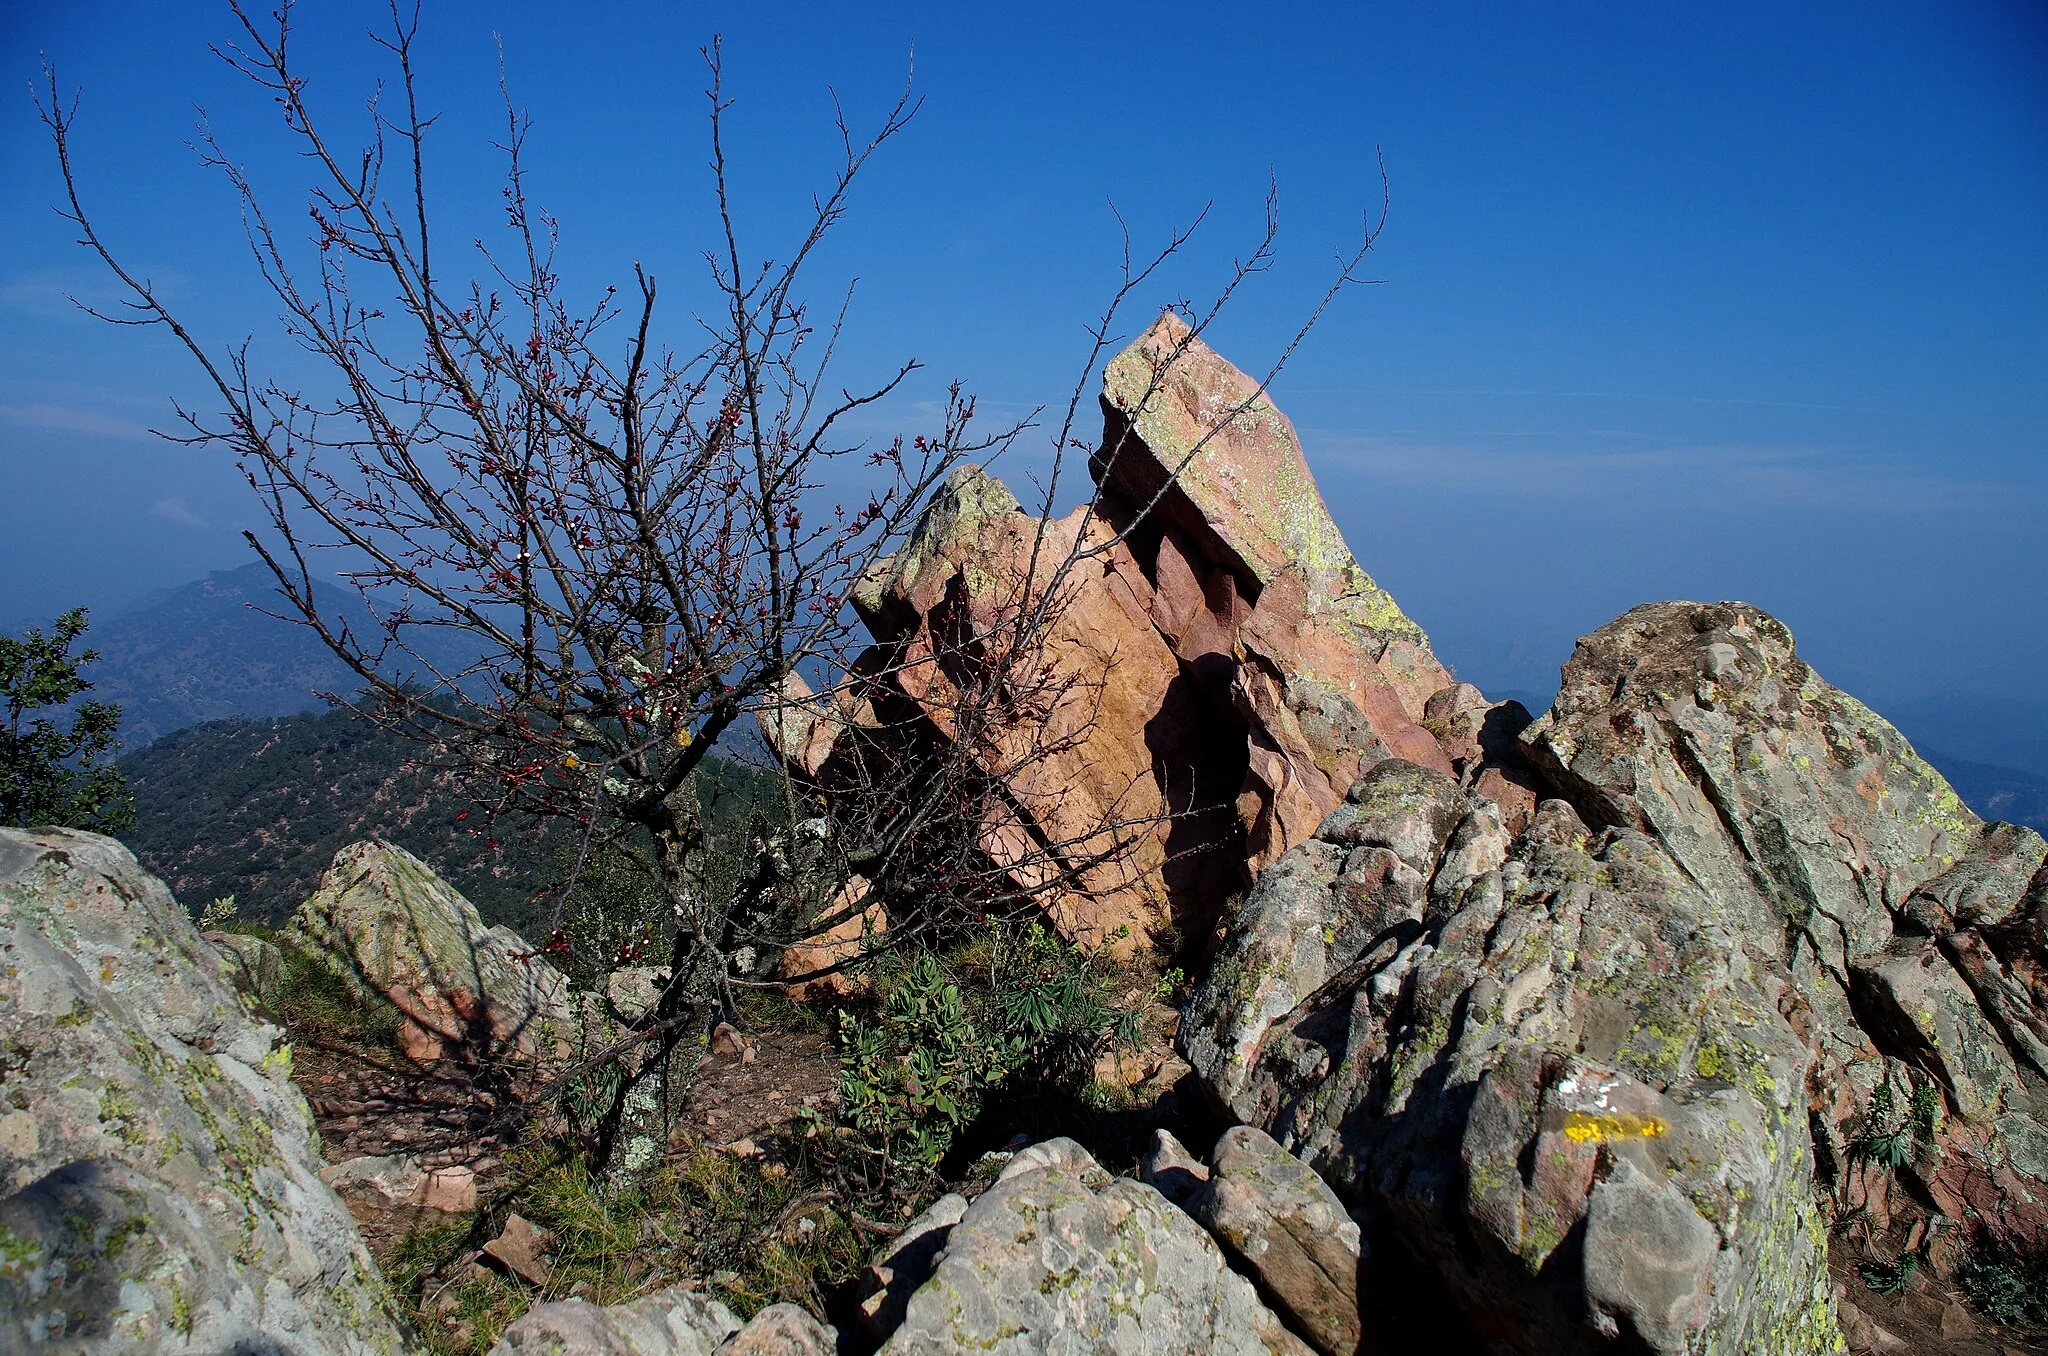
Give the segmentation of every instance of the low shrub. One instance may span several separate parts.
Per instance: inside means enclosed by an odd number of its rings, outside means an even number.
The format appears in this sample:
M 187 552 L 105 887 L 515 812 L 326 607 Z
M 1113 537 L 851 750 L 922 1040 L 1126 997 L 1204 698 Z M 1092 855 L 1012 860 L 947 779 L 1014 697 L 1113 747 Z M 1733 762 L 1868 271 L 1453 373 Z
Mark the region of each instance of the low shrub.
M 1973 1251 L 1959 1271 L 1965 1293 L 1977 1310 L 2004 1324 L 2048 1324 L 2048 1256 L 2027 1257 L 2007 1248 L 1981 1247 Z
M 1035 923 L 1019 929 L 991 923 L 980 936 L 944 955 L 926 952 L 882 968 L 876 1011 L 867 1019 L 848 1009 L 840 1012 L 839 1120 L 879 1162 L 927 1169 L 939 1161 L 996 1088 L 1032 1083 L 1078 1092 L 1087 1088 L 1096 1055 L 1109 1044 L 1136 1045 L 1137 1015 L 1114 1002 L 1109 964 Z

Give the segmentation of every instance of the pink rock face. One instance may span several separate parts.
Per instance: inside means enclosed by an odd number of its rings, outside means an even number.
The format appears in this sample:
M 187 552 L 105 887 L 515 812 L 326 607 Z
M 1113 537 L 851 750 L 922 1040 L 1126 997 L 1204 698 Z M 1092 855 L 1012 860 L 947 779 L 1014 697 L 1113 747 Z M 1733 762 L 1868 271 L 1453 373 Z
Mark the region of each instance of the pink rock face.
M 787 982 L 787 995 L 799 1001 L 818 996 L 850 997 L 870 990 L 870 977 L 862 971 L 838 970 L 816 976 L 817 972 L 859 957 L 869 939 L 878 938 L 886 931 L 886 916 L 877 901 L 856 912 L 869 890 L 869 882 L 855 875 L 840 886 L 826 906 L 823 919 L 847 915 L 815 936 L 786 949 L 779 963 L 779 972 Z
M 476 1210 L 478 1197 L 474 1171 L 466 1166 L 457 1165 L 438 1169 L 426 1173 L 415 1193 L 415 1203 L 424 1208 L 447 1213 L 467 1213 Z
M 961 739 L 961 717 L 990 673 L 1008 673 L 1011 700 L 1030 714 L 975 729 L 973 753 L 983 770 L 1006 782 L 1029 824 L 1001 818 L 983 826 L 981 849 L 996 862 L 1025 876 L 1054 868 L 1033 845 L 1047 842 L 1073 862 L 1096 861 L 1051 906 L 1055 921 L 1071 936 L 1096 945 L 1163 912 L 1168 834 L 1150 829 L 1166 815 L 1165 793 L 1153 770 L 1156 747 L 1172 745 L 1180 665 L 1151 620 L 1150 586 L 1106 522 L 1087 508 L 1046 524 L 1023 512 L 1001 483 L 968 466 L 943 486 L 910 544 L 854 596 L 871 632 L 897 656 L 888 676 L 945 739 Z M 1011 648 L 1015 617 L 1043 602 L 1055 590 L 1042 640 L 1026 654 Z M 1090 547 L 1103 552 L 1062 572 L 1061 564 Z
M 961 719 L 1018 613 L 1052 599 L 1043 639 L 1010 668 L 1011 704 L 1032 714 L 973 731 L 977 763 L 1010 788 L 1012 808 L 981 827 L 982 853 L 1033 889 L 1057 875 L 1068 885 L 1049 909 L 1056 923 L 1075 940 L 1138 939 L 1169 916 L 1187 936 L 1206 937 L 1223 902 L 1321 824 L 1364 769 L 1389 756 L 1488 787 L 1511 820 L 1533 808 L 1517 754 L 1481 751 L 1477 721 L 1446 745 L 1424 722 L 1432 697 L 1454 685 L 1421 631 L 1358 565 L 1322 503 L 1292 427 L 1249 378 L 1202 343 L 1169 312 L 1105 369 L 1105 438 L 1089 464 L 1099 483 L 1095 502 L 1057 521 L 1040 521 L 980 468 L 961 467 L 936 494 L 909 542 L 854 589 L 853 601 L 883 654 L 880 705 L 904 698 L 940 740 L 962 740 Z M 850 744 L 883 730 L 860 701 L 821 702 L 792 691 L 801 712 L 763 722 L 789 765 L 827 789 Z

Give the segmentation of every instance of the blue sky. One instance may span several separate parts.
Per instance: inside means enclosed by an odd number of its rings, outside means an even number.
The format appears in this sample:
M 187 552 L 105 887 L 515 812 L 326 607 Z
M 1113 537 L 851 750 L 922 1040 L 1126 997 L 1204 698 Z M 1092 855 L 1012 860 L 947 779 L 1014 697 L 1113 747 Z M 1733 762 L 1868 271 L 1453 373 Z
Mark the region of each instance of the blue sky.
M 1116 275 L 1115 203 L 1144 245 L 1214 202 L 1206 232 L 1142 309 L 1203 292 L 1254 239 L 1269 174 L 1280 183 L 1281 260 L 1212 335 L 1244 367 L 1270 360 L 1377 198 L 1383 153 L 1393 205 L 1369 287 L 1347 295 L 1276 386 L 1351 546 L 1464 675 L 1489 687 L 1546 688 L 1577 635 L 1652 597 L 1740 597 L 1778 613 L 1824 675 L 1881 705 L 1947 689 L 2039 696 L 2048 640 L 2048 11 L 2038 4 L 1274 7 L 483 4 L 436 0 L 423 25 L 425 94 L 439 110 L 431 183 L 452 239 L 494 229 L 497 33 L 516 98 L 534 114 L 533 189 L 562 219 L 568 276 L 593 288 L 647 262 L 683 317 L 700 287 L 709 224 L 699 45 L 724 33 L 741 188 L 762 257 L 775 254 L 832 157 L 829 85 L 858 121 L 882 112 L 914 42 L 922 115 L 870 174 L 817 274 L 821 297 L 858 275 L 849 381 L 915 355 L 933 379 L 885 413 L 914 431 L 943 380 L 959 376 L 997 412 L 1061 399 Z M 95 326 L 62 300 L 105 288 L 51 209 L 58 179 L 26 91 L 45 52 L 84 95 L 77 142 L 86 191 L 107 235 L 218 341 L 256 334 L 255 353 L 288 369 L 243 254 L 232 199 L 184 148 L 199 104 L 292 216 L 302 198 L 275 113 L 206 51 L 232 32 L 225 7 L 201 1 L 0 3 L 0 575 L 0 620 L 122 600 L 248 559 L 237 535 L 255 506 L 222 454 L 151 441 L 173 395 L 199 391 L 165 336 Z M 376 70 L 364 32 L 377 7 L 307 2 L 300 39 L 316 95 L 353 131 Z

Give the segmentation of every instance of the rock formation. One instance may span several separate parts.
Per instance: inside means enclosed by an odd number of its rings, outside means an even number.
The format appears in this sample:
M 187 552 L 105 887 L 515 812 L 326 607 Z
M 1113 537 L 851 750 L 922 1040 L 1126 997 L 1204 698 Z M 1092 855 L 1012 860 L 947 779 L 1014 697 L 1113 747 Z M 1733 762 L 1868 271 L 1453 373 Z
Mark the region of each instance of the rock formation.
M 1527 714 L 1452 681 L 1419 629 L 1357 563 L 1321 502 L 1292 427 L 1249 378 L 1214 353 L 1169 312 L 1106 368 L 1104 443 L 1089 463 L 1098 485 L 1095 500 L 1058 521 L 1039 520 L 979 467 L 961 467 L 938 492 L 904 548 L 860 583 L 852 600 L 876 642 L 826 710 L 796 684 L 792 704 L 764 724 L 789 765 L 831 790 L 834 764 L 887 758 L 890 741 L 956 739 L 962 690 L 1008 618 L 1050 596 L 1049 622 L 1024 668 L 1046 713 L 975 737 L 974 756 L 1007 790 L 1006 819 L 983 826 L 982 848 L 1000 866 L 1026 861 L 1025 843 L 1048 845 L 1074 863 L 1074 886 L 1050 911 L 1068 935 L 1095 944 L 1118 933 L 1138 939 L 1169 918 L 1190 935 L 1205 936 L 1223 902 L 1315 829 L 1365 766 L 1396 755 L 1476 787 L 1517 824 L 1534 805 L 1533 784 L 1512 742 Z M 1119 824 L 1136 840 L 1102 857 Z
M 381 840 L 366 840 L 339 850 L 316 891 L 295 913 L 284 936 L 301 948 L 329 957 L 345 977 L 382 995 L 405 1015 L 400 1037 L 408 1056 L 425 1062 L 459 1048 L 482 1054 L 534 1056 L 567 1048 L 575 1022 L 567 980 L 508 927 L 487 927 L 473 905 L 408 851 Z
M 1974 1239 L 2038 1253 L 2048 1242 L 2048 941 L 2048 844 L 2027 828 L 1982 824 L 1888 724 L 1808 669 L 1780 622 L 1745 604 L 1651 603 L 1582 640 L 1541 720 L 1450 678 L 1419 630 L 1357 564 L 1316 494 L 1292 428 L 1251 381 L 1166 316 L 1106 368 L 1095 500 L 1060 522 L 1040 522 L 978 469 L 958 471 L 903 552 L 863 583 L 855 601 L 877 642 L 858 683 L 776 731 L 788 761 L 829 791 L 832 760 L 884 744 L 916 717 L 933 743 L 955 738 L 963 645 L 1057 584 L 1047 561 L 1073 561 L 1042 664 L 1090 693 L 1089 719 L 1056 718 L 1060 756 L 1033 765 L 976 752 L 1006 787 L 1015 824 L 991 826 L 983 846 L 999 865 L 1007 842 L 1087 842 L 1089 827 L 1134 810 L 1157 828 L 1110 872 L 1081 870 L 1053 915 L 1069 934 L 1092 942 L 1171 916 L 1200 938 L 1224 897 L 1252 883 L 1183 1018 L 1181 1049 L 1220 1110 L 1275 1137 L 1445 1284 L 1498 1350 L 1825 1351 L 1837 1340 L 1822 1216 L 1862 1209 L 1884 1221 L 1871 1142 L 1913 1143 L 1896 1174 L 1939 1213 L 1927 1258 L 1947 1267 Z M 1269 1291 L 1297 1323 L 1342 1347 L 1355 1317 Z M 1198 1214 L 1229 1193 L 1181 1165 L 1171 1184 Z
M 347 1208 L 320 1179 L 310 1110 L 289 1079 L 291 1055 L 278 1030 L 249 1016 L 216 955 L 166 889 L 111 839 L 73 831 L 0 829 L 0 1141 L 0 1350 L 99 1353 L 214 1353 L 232 1351 L 397 1356 L 403 1331 Z
M 2025 829 L 1980 823 L 1890 726 L 1807 668 L 1780 622 L 1744 604 L 1663 603 L 1638 608 L 1579 643 L 1554 706 L 1519 741 L 1553 793 L 1521 833 L 1509 833 L 1497 807 L 1433 768 L 1390 759 L 1369 769 L 1316 834 L 1263 876 L 1185 1013 L 1182 1049 L 1219 1104 L 1299 1154 L 1444 1280 L 1500 1352 L 1604 1350 L 1611 1340 L 1662 1353 L 1834 1350 L 1822 1199 L 1846 1187 L 1879 1082 L 1923 1087 L 1925 1155 L 1902 1169 L 1950 1215 L 1955 1233 L 2038 1240 L 2048 1185 L 2042 1181 L 2038 993 L 2048 846 Z
M 1325 1356 L 1352 1356 L 1363 1336 L 1358 1294 L 1362 1234 L 1329 1186 L 1258 1128 L 1242 1124 L 1226 1131 L 1213 1151 L 1209 1179 L 1184 1202 L 1189 1213 L 1215 1236 L 1238 1267 L 1248 1272 L 1294 1330 Z

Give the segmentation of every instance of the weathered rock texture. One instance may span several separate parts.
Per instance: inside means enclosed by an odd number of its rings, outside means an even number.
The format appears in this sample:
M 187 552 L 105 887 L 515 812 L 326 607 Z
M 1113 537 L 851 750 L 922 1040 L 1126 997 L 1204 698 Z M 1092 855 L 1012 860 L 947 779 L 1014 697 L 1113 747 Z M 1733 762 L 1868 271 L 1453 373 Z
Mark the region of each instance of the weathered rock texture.
M 1845 1169 L 1883 1072 L 1933 1088 L 1936 1143 L 1905 1170 L 1968 1231 L 2019 1241 L 2041 1238 L 2047 1139 L 2039 1122 L 2048 847 L 2026 830 L 1980 823 L 1889 725 L 1809 670 L 1780 622 L 1743 604 L 1659 603 L 1638 608 L 1579 643 L 1553 708 L 1519 737 L 1552 794 L 1517 833 L 1496 803 L 1423 761 L 1391 759 L 1371 765 L 1317 832 L 1264 873 L 1184 1015 L 1182 1050 L 1219 1105 L 1299 1155 L 1438 1275 L 1498 1351 L 1820 1352 L 1839 1341 L 1825 1268 L 1824 1198 L 1851 1181 Z
M 742 1325 L 722 1302 L 691 1290 L 674 1287 L 626 1304 L 602 1307 L 577 1298 L 538 1305 L 506 1329 L 490 1356 L 712 1356 Z
M 1310 1169 L 1257 1127 L 1240 1125 L 1226 1131 L 1214 1150 L 1210 1180 L 1185 1203 L 1190 1214 L 1214 1235 L 1240 1269 L 1248 1273 L 1293 1328 L 1326 1356 L 1350 1356 L 1358 1347 L 1362 1333 L 1359 1299 L 1361 1232 L 1330 1188 Z
M 261 1006 L 275 999 L 284 976 L 284 958 L 280 947 L 265 938 L 237 933 L 207 932 L 202 935 L 219 956 L 226 974 L 234 987 Z
M 859 1311 L 863 1326 L 877 1339 L 886 1338 L 900 1326 L 911 1294 L 929 1279 L 953 1229 L 964 1215 L 969 1203 L 965 1197 L 954 1192 L 941 1195 L 875 1255 L 860 1279 Z
M 285 934 L 297 945 L 329 956 L 346 977 L 382 995 L 405 1015 L 400 1037 L 408 1056 L 429 1061 L 459 1049 L 476 1054 L 534 1056 L 567 1050 L 575 1026 L 567 979 L 510 928 L 486 926 L 473 904 L 410 853 L 382 840 L 365 840 L 339 850 L 316 891 L 294 915 Z
M 507 1328 L 489 1356 L 830 1356 L 836 1349 L 835 1331 L 793 1304 L 771 1304 L 743 1325 L 722 1302 L 689 1289 L 671 1288 L 623 1305 L 600 1307 L 579 1299 L 541 1303 Z
M 0 1350 L 63 1353 L 397 1353 L 403 1349 L 399 1320 L 346 1207 L 319 1178 L 311 1114 L 289 1080 L 290 1054 L 277 1029 L 249 1016 L 216 955 L 166 889 L 111 839 L 73 831 L 0 829 L 0 1297 Z
M 1043 597 L 1056 599 L 1041 647 L 1021 667 L 1046 714 L 975 735 L 974 758 L 1007 792 L 1006 807 L 979 837 L 986 856 L 1035 888 L 1065 860 L 1072 887 L 1050 909 L 1068 935 L 1096 943 L 1125 928 L 1133 939 L 1170 917 L 1192 936 L 1205 936 L 1223 901 L 1315 829 L 1363 768 L 1393 754 L 1476 787 L 1517 823 L 1535 803 L 1514 739 L 1527 714 L 1452 682 L 1421 631 L 1358 565 L 1320 500 L 1292 427 L 1249 378 L 1214 353 L 1169 312 L 1105 369 L 1105 437 L 1089 463 L 1099 486 L 1094 502 L 1057 521 L 1040 521 L 980 468 L 961 467 L 939 491 L 903 550 L 860 583 L 852 600 L 877 643 L 827 704 L 792 686 L 793 704 L 763 722 L 788 764 L 830 789 L 839 769 L 888 765 L 890 747 L 959 739 L 958 705 L 1005 620 Z
M 1024 1353 L 1277 1353 L 1306 1356 L 1309 1350 L 1259 1299 L 1250 1282 L 1229 1268 L 1213 1240 L 1149 1185 L 1107 1174 L 1072 1140 L 1054 1139 L 1023 1150 L 951 1228 L 935 1272 L 911 1297 L 901 1325 L 880 1350 L 890 1356 L 974 1351 L 1019 1356 Z

